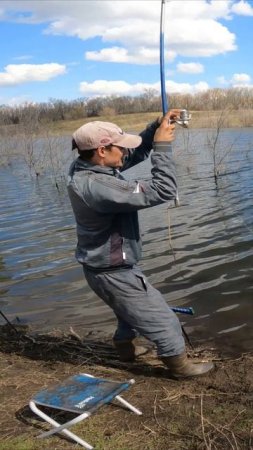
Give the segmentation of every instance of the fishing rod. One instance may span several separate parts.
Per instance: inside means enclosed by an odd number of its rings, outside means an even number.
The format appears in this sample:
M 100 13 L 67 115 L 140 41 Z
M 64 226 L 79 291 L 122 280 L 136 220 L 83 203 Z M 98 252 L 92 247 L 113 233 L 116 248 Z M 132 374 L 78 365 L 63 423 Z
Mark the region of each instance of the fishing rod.
M 164 42 L 164 34 L 165 12 L 165 6 L 166 0 L 161 0 L 160 30 L 160 75 L 161 91 L 162 107 L 163 115 L 165 115 L 169 109 L 169 104 L 168 97 L 166 93 L 165 72 Z M 186 128 L 188 127 L 189 120 L 191 119 L 191 116 L 186 109 L 181 109 L 179 118 L 172 120 L 182 126 Z M 192 307 L 187 308 L 175 307 L 171 307 L 172 311 L 176 313 L 180 313 L 192 315 L 195 313 Z M 189 345 L 193 348 L 193 346 L 188 335 L 187 334 L 183 326 L 181 324 L 182 331 Z M 175 206 L 180 206 L 178 191 L 176 191 Z
M 172 307 L 171 305 L 170 309 L 174 312 L 177 313 L 181 313 L 190 315 L 194 315 L 195 312 L 194 311 L 192 307 Z M 192 350 L 194 349 L 194 347 L 183 325 L 181 324 L 180 323 L 182 331 L 182 332 Z
M 160 77 L 161 89 L 162 107 L 163 115 L 165 115 L 169 109 L 169 104 L 168 97 L 166 93 L 165 72 L 165 67 L 164 44 L 164 40 L 165 8 L 166 0 L 161 0 L 161 4 L 160 27 Z M 185 109 L 181 109 L 179 118 L 174 121 L 187 129 L 189 121 L 191 118 L 191 114 Z
M 160 27 L 160 75 L 161 89 L 162 107 L 163 115 L 165 115 L 169 108 L 167 94 L 166 95 L 165 76 L 165 70 L 164 49 L 164 33 L 165 11 L 165 0 L 161 0 L 161 6 Z
M 164 34 L 165 12 L 165 4 L 166 0 L 161 0 L 161 5 L 160 26 L 160 75 L 161 91 L 162 107 L 163 115 L 165 115 L 169 109 L 169 105 L 168 98 L 166 93 L 165 74 L 165 68 L 164 47 Z M 179 206 L 179 201 L 178 190 L 176 193 L 175 204 L 175 206 Z
M 163 115 L 165 115 L 169 109 L 169 104 L 168 97 L 166 92 L 165 73 L 165 67 L 164 44 L 164 35 L 165 13 L 165 8 L 166 0 L 161 0 L 161 5 L 160 28 L 160 75 L 161 91 L 162 107 Z M 173 123 L 174 122 L 187 129 L 191 115 L 186 109 L 181 109 L 180 112 L 179 118 L 173 119 Z M 175 201 L 176 206 L 179 206 L 179 202 L 178 193 Z

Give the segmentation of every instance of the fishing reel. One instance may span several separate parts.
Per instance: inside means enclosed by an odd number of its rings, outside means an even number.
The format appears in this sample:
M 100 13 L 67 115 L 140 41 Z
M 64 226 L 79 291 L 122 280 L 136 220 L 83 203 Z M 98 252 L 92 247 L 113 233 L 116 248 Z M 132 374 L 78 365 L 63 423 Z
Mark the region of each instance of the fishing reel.
M 180 110 L 179 118 L 174 119 L 170 122 L 172 123 L 176 123 L 181 126 L 185 128 L 188 128 L 189 121 L 191 120 L 191 114 L 185 109 L 181 109 L 183 110 Z

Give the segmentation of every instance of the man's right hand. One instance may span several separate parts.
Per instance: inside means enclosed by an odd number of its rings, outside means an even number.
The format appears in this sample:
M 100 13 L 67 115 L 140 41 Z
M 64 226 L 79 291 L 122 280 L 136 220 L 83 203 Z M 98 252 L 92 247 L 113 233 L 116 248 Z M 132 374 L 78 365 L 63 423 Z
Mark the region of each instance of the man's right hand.
M 179 117 L 180 111 L 180 109 L 174 109 L 167 112 L 162 119 L 159 128 L 156 130 L 153 141 L 156 142 L 172 142 L 175 138 L 174 133 L 175 135 L 175 124 L 170 122 L 177 117 Z

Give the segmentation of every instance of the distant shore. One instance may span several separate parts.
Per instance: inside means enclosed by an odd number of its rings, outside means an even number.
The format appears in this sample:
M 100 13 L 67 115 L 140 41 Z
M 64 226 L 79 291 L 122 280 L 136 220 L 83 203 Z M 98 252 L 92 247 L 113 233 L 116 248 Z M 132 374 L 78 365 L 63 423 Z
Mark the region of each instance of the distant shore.
M 80 119 L 72 121 L 62 121 L 54 122 L 50 127 L 51 131 L 56 134 L 70 134 L 77 128 L 83 124 L 94 120 L 109 121 L 117 124 L 126 130 L 138 132 L 145 128 L 146 124 L 154 120 L 161 115 L 161 112 L 153 113 L 126 114 L 118 115 L 110 115 Z M 226 111 L 192 111 L 192 117 L 189 123 L 189 129 L 194 128 L 217 128 L 218 126 L 221 128 L 236 128 L 253 127 L 253 110 Z
M 86 117 L 82 119 L 74 120 L 63 120 L 59 121 L 42 123 L 36 132 L 43 135 L 43 131 L 58 136 L 64 136 L 71 135 L 73 131 L 85 123 L 96 120 L 113 122 L 117 124 L 125 130 L 132 132 L 139 132 L 145 128 L 147 123 L 151 122 L 161 115 L 161 112 L 152 112 L 148 113 L 142 113 L 111 115 L 105 115 L 93 117 Z M 192 117 L 189 123 L 189 129 L 204 128 L 238 128 L 253 127 L 253 109 L 239 109 L 241 110 L 205 111 L 192 111 L 191 113 Z M 8 125 L 4 126 L 0 126 L 0 138 L 3 137 L 17 135 L 24 132 L 22 126 L 18 125 Z

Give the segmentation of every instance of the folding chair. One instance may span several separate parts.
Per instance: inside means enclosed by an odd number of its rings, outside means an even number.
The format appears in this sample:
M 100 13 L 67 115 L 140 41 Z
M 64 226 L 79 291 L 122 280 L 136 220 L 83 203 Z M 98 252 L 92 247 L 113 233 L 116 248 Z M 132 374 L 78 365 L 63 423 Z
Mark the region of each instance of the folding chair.
M 56 433 L 63 433 L 74 441 L 87 449 L 92 450 L 92 446 L 80 438 L 75 434 L 68 430 L 69 427 L 87 418 L 102 405 L 109 403 L 115 398 L 123 405 L 139 416 L 143 413 L 122 398 L 119 394 L 123 391 L 128 389 L 135 381 L 133 378 L 127 382 L 118 382 L 94 377 L 88 374 L 79 374 L 71 377 L 59 384 L 51 388 L 42 391 L 36 394 L 29 403 L 30 408 L 36 414 L 54 427 L 52 430 L 42 433 L 37 437 L 44 438 Z M 79 414 L 75 418 L 63 424 L 57 422 L 39 408 L 38 405 L 60 410 L 63 410 Z

